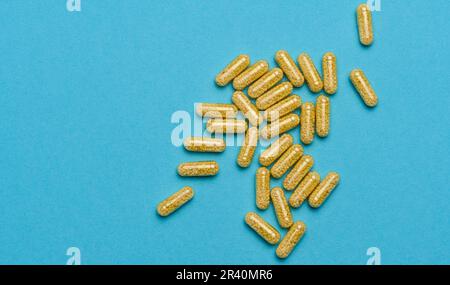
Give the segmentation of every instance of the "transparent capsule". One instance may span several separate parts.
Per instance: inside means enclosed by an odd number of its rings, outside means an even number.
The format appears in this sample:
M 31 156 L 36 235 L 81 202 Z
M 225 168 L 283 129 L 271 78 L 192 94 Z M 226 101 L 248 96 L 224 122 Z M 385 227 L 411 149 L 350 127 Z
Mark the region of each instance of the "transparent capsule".
M 350 75 L 350 79 L 353 85 L 363 100 L 365 104 L 369 107 L 374 107 L 376 106 L 378 102 L 378 98 L 376 94 L 368 80 L 363 71 L 359 69 L 353 69 Z
M 301 105 L 301 116 L 300 121 L 301 129 L 300 134 L 301 141 L 305 144 L 309 144 L 313 141 L 315 133 L 315 109 L 314 104 L 310 102 L 307 102 Z
M 301 87 L 304 83 L 304 78 L 301 72 L 292 58 L 287 51 L 282 50 L 278 50 L 275 56 L 275 59 L 277 63 L 281 68 L 286 75 L 286 76 L 295 88 L 296 87 Z
M 339 182 L 340 178 L 339 174 L 335 172 L 330 172 L 324 179 L 314 190 L 310 195 L 308 199 L 309 205 L 314 208 L 317 208 L 321 206 L 326 199 L 331 193 L 334 188 L 336 187 Z
M 323 82 L 325 92 L 331 95 L 336 93 L 338 87 L 337 72 L 337 68 L 336 57 L 332 52 L 329 52 L 325 53 L 322 59 Z
M 309 196 L 320 182 L 320 176 L 317 172 L 313 171 L 312 171 L 303 179 L 299 185 L 292 194 L 289 199 L 289 203 L 293 208 L 297 208 L 301 206 L 301 205 Z
M 288 228 L 293 224 L 293 220 L 291 212 L 288 204 L 283 190 L 279 187 L 274 187 L 271 192 L 271 198 L 279 225 L 283 228 Z
M 225 142 L 223 139 L 219 139 L 203 137 L 189 137 L 185 139 L 184 143 L 183 143 L 186 150 L 194 152 L 223 152 L 225 149 Z
M 207 118 L 236 118 L 238 109 L 237 108 L 234 104 L 209 103 L 199 103 L 196 107 L 196 112 L 199 116 Z
M 197 162 L 190 162 L 182 163 L 178 166 L 177 170 L 179 175 L 182 176 L 196 176 L 194 177 L 203 176 L 213 176 L 217 174 L 219 170 L 219 166 L 217 162 L 215 161 L 201 161 Z
M 294 128 L 299 125 L 300 121 L 300 119 L 298 115 L 294 114 L 290 114 L 283 117 L 276 121 L 270 123 L 265 126 L 261 129 L 260 135 L 265 139 L 270 139 L 286 132 Z
M 298 161 L 303 154 L 303 149 L 301 145 L 297 144 L 295 144 L 288 149 L 278 160 L 272 167 L 271 169 L 271 173 L 272 177 L 277 178 L 279 178 L 283 176 L 286 171 Z
M 245 221 L 247 225 L 251 227 L 254 231 L 266 241 L 270 244 L 274 245 L 278 243 L 280 239 L 280 235 L 278 231 L 261 217 L 257 214 L 253 212 L 249 212 L 245 217 Z
M 245 120 L 229 119 L 210 119 L 207 123 L 207 131 L 211 133 L 243 133 L 245 132 L 247 128 L 247 124 Z
M 309 155 L 305 155 L 300 158 L 300 159 L 288 174 L 284 180 L 283 183 L 283 187 L 287 190 L 294 190 L 295 188 L 306 175 L 310 170 L 313 167 L 314 161 L 313 157 Z
M 372 17 L 371 12 L 367 4 L 360 4 L 357 8 L 357 22 L 359 33 L 360 43 L 366 46 L 370 46 L 373 42 L 374 38 L 372 23 Z
M 157 210 L 158 214 L 162 216 L 167 216 L 169 215 L 186 203 L 192 199 L 194 195 L 194 190 L 190 187 L 186 186 L 163 201 L 159 204 L 158 203 Z
M 243 145 L 241 147 L 238 157 L 237 162 L 240 167 L 248 167 L 251 163 L 257 146 L 258 140 L 258 130 L 256 127 L 252 127 L 247 130 Z
M 316 111 L 315 109 L 316 117 L 316 129 L 318 136 L 323 137 L 324 137 L 328 136 L 330 127 L 330 102 L 329 98 L 323 95 L 321 95 L 317 97 L 316 102 Z
M 248 91 L 248 95 L 252 98 L 257 98 L 263 94 L 268 90 L 274 86 L 276 84 L 283 78 L 283 74 L 282 70 L 278 68 L 275 68 L 265 74 L 249 87 Z
M 291 94 L 293 87 L 291 83 L 289 82 L 283 82 L 276 86 L 271 89 L 265 93 L 256 100 L 256 107 L 260 110 L 265 110 L 273 105 L 277 103 L 286 97 L 290 94 Z
M 233 93 L 232 97 L 232 101 L 249 121 L 251 125 L 256 126 L 257 126 L 262 122 L 263 118 L 259 113 L 258 109 L 252 104 L 250 100 L 244 93 L 240 91 L 237 91 Z
M 247 67 L 250 63 L 250 59 L 248 55 L 243 54 L 238 56 L 229 64 L 217 75 L 215 80 L 218 86 L 224 86 L 226 85 L 247 68 Z
M 287 149 L 291 147 L 293 143 L 293 137 L 289 134 L 284 134 L 277 140 L 270 145 L 267 149 L 262 152 L 259 158 L 259 160 L 260 164 L 264 166 L 268 166 L 271 164 L 284 153 Z
M 268 63 L 264 60 L 260 60 L 251 66 L 246 70 L 243 72 L 233 80 L 233 86 L 235 90 L 242 90 L 254 82 L 262 76 L 268 71 L 269 67 Z
M 303 222 L 299 221 L 296 221 L 291 227 L 285 236 L 280 243 L 276 250 L 276 255 L 280 258 L 284 258 L 288 257 L 298 243 L 306 232 L 306 226 Z
M 261 210 L 264 210 L 268 208 L 270 204 L 270 171 L 265 167 L 259 167 L 256 173 L 256 203 L 257 207 Z
M 313 93 L 317 93 L 321 91 L 323 87 L 323 83 L 321 78 L 310 56 L 306 53 L 302 53 L 298 58 L 298 62 L 307 84 L 309 88 Z
M 287 114 L 291 113 L 300 107 L 302 102 L 301 97 L 297 95 L 293 94 L 294 95 L 290 96 L 276 104 L 272 106 L 265 111 L 263 115 L 265 119 L 269 122 L 274 121 L 282 117 Z

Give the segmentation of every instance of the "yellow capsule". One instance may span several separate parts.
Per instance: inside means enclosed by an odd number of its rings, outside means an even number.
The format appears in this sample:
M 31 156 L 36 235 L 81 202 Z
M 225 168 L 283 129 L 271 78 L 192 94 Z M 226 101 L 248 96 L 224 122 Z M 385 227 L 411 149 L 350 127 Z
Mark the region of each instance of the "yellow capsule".
M 269 124 L 268 124 L 261 129 L 261 137 L 262 137 L 267 140 L 286 132 L 294 128 L 299 125 L 300 121 L 300 119 L 298 115 L 294 114 L 290 114 L 283 117 L 276 121 L 274 121 Z
M 377 105 L 378 101 L 378 98 L 376 94 L 368 80 L 363 71 L 359 69 L 353 69 L 350 75 L 350 79 L 353 85 L 363 100 L 365 104 L 369 107 L 373 107 Z
M 159 204 L 158 203 L 157 210 L 158 214 L 162 216 L 167 216 L 169 215 L 186 203 L 193 198 L 194 194 L 193 188 L 186 186 L 163 201 Z
M 233 80 L 233 87 L 237 90 L 242 90 L 254 82 L 262 76 L 268 71 L 269 67 L 268 63 L 264 60 L 260 60 L 251 66 L 246 70 L 243 72 Z
M 274 87 L 265 93 L 256 100 L 256 107 L 260 110 L 265 110 L 280 101 L 286 97 L 290 94 L 291 94 L 293 87 L 291 83 L 289 82 L 284 82 Z
M 265 167 L 259 167 L 256 173 L 256 204 L 259 209 L 264 210 L 268 208 L 270 203 L 270 171 Z
M 256 126 L 257 126 L 261 123 L 263 119 L 258 110 L 251 102 L 249 98 L 242 92 L 241 91 L 237 91 L 233 93 L 232 97 L 232 101 L 249 121 L 251 125 Z
M 289 134 L 284 134 L 277 140 L 270 145 L 267 149 L 262 152 L 259 158 L 259 160 L 260 164 L 264 166 L 268 166 L 271 164 L 279 157 L 289 148 L 292 146 L 293 142 L 293 137 Z
M 340 178 L 339 174 L 335 172 L 330 172 L 324 179 L 314 190 L 310 195 L 308 199 L 309 205 L 314 208 L 317 208 L 321 206 L 327 197 L 331 194 L 332 190 L 336 187 L 339 182 Z
M 289 199 L 289 203 L 293 208 L 297 208 L 301 206 L 301 205 L 308 197 L 313 191 L 320 182 L 320 176 L 317 172 L 313 171 L 308 174 L 301 182 L 290 197 Z
M 229 119 L 210 119 L 207 123 L 207 128 L 208 132 L 213 133 L 243 133 L 245 132 L 247 128 L 247 124 L 245 120 Z
M 289 256 L 292 251 L 301 239 L 303 236 L 306 230 L 306 226 L 303 222 L 299 221 L 296 221 L 291 227 L 279 245 L 276 250 L 276 255 L 280 258 L 285 258 Z
M 295 88 L 296 87 L 301 87 L 304 83 L 304 78 L 301 72 L 292 58 L 287 51 L 282 50 L 278 50 L 275 56 L 275 59 L 278 64 L 286 75 L 286 76 Z
M 203 137 L 188 137 L 184 142 L 184 146 L 186 150 L 194 152 L 223 152 L 225 149 L 225 142 L 223 139 L 219 139 Z
M 372 23 L 372 17 L 371 12 L 367 4 L 360 4 L 357 8 L 357 21 L 359 33 L 360 43 L 366 46 L 370 46 L 373 42 L 374 38 Z
M 280 68 L 275 68 L 268 72 L 249 87 L 248 91 L 248 95 L 252 98 L 257 98 L 263 94 L 268 90 L 271 88 L 283 78 L 283 72 Z
M 283 228 L 288 228 L 293 224 L 293 220 L 291 212 L 288 204 L 283 190 L 279 187 L 274 187 L 271 192 L 271 198 L 279 225 Z
M 278 231 L 261 217 L 257 214 L 253 212 L 249 212 L 245 217 L 245 221 L 248 226 L 249 226 L 259 235 L 266 241 L 272 245 L 277 244 L 280 239 L 280 235 Z
M 309 144 L 313 142 L 315 131 L 315 109 L 314 104 L 310 102 L 307 102 L 302 105 L 301 110 L 301 116 L 300 120 L 301 130 L 300 135 L 301 133 L 301 141 L 305 144 Z
M 329 94 L 335 94 L 337 90 L 338 86 L 337 75 L 337 68 L 336 57 L 332 52 L 329 52 L 325 53 L 322 59 L 323 81 L 324 87 L 324 91 Z
M 181 163 L 178 167 L 177 171 L 180 176 L 213 176 L 217 174 L 219 170 L 219 166 L 217 162 L 215 161 L 201 161 L 197 162 L 191 162 Z
M 244 142 L 240 150 L 237 161 L 238 165 L 242 167 L 247 167 L 251 164 L 258 141 L 258 130 L 256 127 L 252 127 L 248 129 L 248 130 L 245 137 Z
M 226 85 L 237 76 L 247 68 L 247 67 L 250 63 L 250 59 L 248 55 L 243 54 L 238 56 L 219 73 L 216 77 L 216 81 L 217 85 L 221 86 L 225 86 Z
M 310 56 L 306 53 L 302 53 L 298 58 L 298 62 L 307 84 L 309 88 L 312 92 L 317 93 L 321 91 L 323 87 L 323 83 L 321 78 Z
M 314 162 L 313 157 L 309 155 L 305 155 L 301 157 L 301 158 L 296 164 L 293 168 L 288 174 L 283 182 L 283 187 L 287 190 L 294 190 L 295 188 L 306 175 L 313 166 Z
M 202 117 L 213 118 L 236 118 L 237 114 L 237 110 L 238 111 L 236 106 L 232 104 L 210 103 L 199 103 L 201 104 L 197 104 L 196 111 L 197 114 Z
M 321 95 L 317 97 L 316 102 L 316 111 L 315 109 L 316 117 L 316 129 L 318 136 L 323 137 L 324 137 L 328 136 L 330 127 L 330 102 L 329 98 L 323 95 Z
M 301 145 L 297 144 L 295 144 L 288 149 L 279 159 L 273 166 L 271 169 L 271 173 L 272 177 L 277 178 L 277 179 L 283 176 L 289 168 L 297 162 L 303 154 L 303 149 Z
M 300 96 L 294 94 L 294 95 L 290 96 L 269 108 L 265 111 L 263 115 L 265 119 L 269 122 L 274 121 L 282 117 L 287 114 L 291 113 L 297 109 L 301 106 L 302 101 Z

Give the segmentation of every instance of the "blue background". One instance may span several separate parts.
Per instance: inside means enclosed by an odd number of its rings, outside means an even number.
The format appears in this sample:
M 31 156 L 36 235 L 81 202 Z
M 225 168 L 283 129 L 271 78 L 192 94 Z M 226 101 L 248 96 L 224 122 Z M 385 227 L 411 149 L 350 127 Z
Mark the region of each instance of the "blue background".
M 450 2 L 445 0 L 423 1 L 381 1 L 381 11 L 374 14 L 375 43 L 369 49 L 359 45 L 355 17 L 355 8 L 362 1 L 202 1 L 82 0 L 82 11 L 69 13 L 65 1 L 4 1 L 0 2 L 0 255 L 1 264 L 65 264 L 67 247 L 80 247 L 82 264 L 366 264 L 368 247 L 379 247 L 383 264 L 450 264 L 449 109 L 449 20 Z M 308 225 L 308 232 L 290 257 L 283 261 L 276 258 L 273 247 L 265 243 L 243 223 L 245 212 L 255 211 L 254 174 L 259 164 L 255 160 L 249 169 L 240 169 L 235 162 L 239 149 L 231 146 L 222 155 L 189 153 L 171 143 L 171 132 L 178 125 L 170 122 L 174 111 L 184 110 L 193 115 L 194 102 L 230 102 L 232 87 L 217 88 L 213 77 L 236 55 L 247 52 L 253 61 L 266 58 L 274 66 L 273 55 L 279 49 L 287 49 L 294 57 L 306 50 L 318 65 L 325 51 L 333 51 L 338 57 L 339 92 L 331 97 L 332 107 L 331 133 L 327 139 L 317 139 L 304 150 L 315 157 L 315 169 L 322 175 L 334 170 L 341 174 L 341 183 L 322 208 L 312 211 L 306 204 L 292 213 Z M 180 162 L 215 158 L 222 167 L 218 176 L 204 179 L 184 179 L 177 176 L 176 167 Z M 365 107 L 348 80 L 348 73 L 357 66 L 365 71 L 379 96 L 379 104 L 373 111 Z M 168 218 L 158 218 L 155 209 L 159 202 L 186 184 L 197 190 L 193 201 Z M 294 90 L 305 101 L 316 100 L 306 87 Z M 278 227 L 272 208 L 260 214 Z M 291 132 L 299 142 L 299 130 Z

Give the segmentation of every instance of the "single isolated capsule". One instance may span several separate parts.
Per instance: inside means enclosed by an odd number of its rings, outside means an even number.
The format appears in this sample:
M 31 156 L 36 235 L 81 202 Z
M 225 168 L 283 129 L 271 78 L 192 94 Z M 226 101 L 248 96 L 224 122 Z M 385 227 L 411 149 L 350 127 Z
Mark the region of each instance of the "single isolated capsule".
M 261 210 L 264 210 L 268 208 L 270 203 L 270 171 L 265 167 L 259 167 L 256 173 L 256 203 L 257 207 Z
M 169 215 L 186 203 L 192 199 L 194 195 L 194 190 L 190 187 L 186 186 L 163 201 L 159 204 L 158 203 L 157 210 L 158 214 L 162 216 L 167 216 Z
M 290 130 L 294 128 L 299 125 L 300 121 L 300 119 L 298 115 L 294 114 L 290 114 L 283 117 L 276 121 L 270 123 L 265 126 L 261 129 L 261 137 L 262 137 L 267 140 L 277 136 Z
M 243 72 L 233 80 L 233 87 L 237 90 L 242 90 L 244 89 L 262 76 L 268 71 L 269 67 L 268 63 L 264 60 L 260 60 L 251 66 L 246 70 Z
M 297 162 L 303 154 L 303 149 L 301 145 L 297 144 L 295 144 L 288 149 L 271 168 L 271 176 L 277 179 L 283 176 L 289 168 Z
M 248 91 L 248 95 L 252 98 L 257 98 L 263 94 L 268 90 L 274 86 L 276 84 L 283 78 L 283 74 L 282 70 L 278 68 L 275 68 L 265 74 L 249 87 Z
M 323 82 L 324 86 L 324 91 L 329 94 L 331 95 L 336 93 L 338 87 L 337 74 L 337 68 L 336 57 L 332 52 L 329 52 L 325 53 L 322 59 Z
M 357 8 L 356 12 L 357 14 L 357 23 L 359 32 L 359 36 L 361 44 L 366 46 L 370 46 L 373 42 L 374 38 L 372 23 L 372 17 L 370 9 L 368 5 L 366 4 L 360 4 Z
M 301 206 L 301 205 L 309 196 L 320 182 L 320 176 L 317 172 L 313 171 L 312 171 L 303 179 L 299 185 L 292 194 L 289 199 L 289 203 L 293 208 L 297 208 Z
M 274 245 L 278 243 L 280 239 L 280 235 L 278 231 L 272 226 L 268 223 L 260 216 L 254 212 L 250 212 L 246 214 L 245 219 L 246 224 L 251 227 L 254 231 L 266 241 L 270 244 Z
M 287 82 L 284 82 L 274 87 L 265 93 L 256 100 L 256 107 L 260 110 L 265 110 L 273 105 L 277 103 L 286 97 L 290 94 L 291 94 L 293 87 L 291 83 Z
M 316 111 L 315 109 L 316 117 L 316 129 L 318 136 L 323 137 L 324 137 L 328 136 L 330 127 L 330 102 L 329 98 L 323 95 L 321 95 L 317 97 L 316 102 Z
M 315 131 L 315 109 L 314 104 L 310 102 L 305 102 L 307 103 L 302 104 L 301 109 L 301 119 L 300 117 L 301 123 L 300 121 L 301 129 L 300 135 L 301 141 L 305 144 L 309 144 L 313 142 Z
M 291 227 L 279 245 L 276 250 L 276 255 L 280 258 L 285 258 L 289 256 L 292 251 L 301 239 L 303 236 L 306 230 L 306 226 L 303 222 L 299 221 L 296 221 Z
M 199 103 L 196 107 L 196 112 L 199 116 L 207 118 L 236 118 L 238 109 L 237 108 L 234 104 L 209 103 Z
M 185 149 L 189 151 L 196 152 L 223 152 L 225 149 L 225 141 L 222 139 L 211 138 L 203 137 L 189 137 L 185 139 L 184 144 Z
M 252 104 L 250 100 L 244 93 L 240 91 L 237 91 L 233 93 L 232 97 L 232 101 L 249 121 L 251 125 L 256 126 L 257 126 L 262 122 L 263 118 L 259 113 L 258 109 Z
M 245 132 L 247 128 L 247 124 L 245 120 L 229 119 L 210 119 L 207 123 L 207 131 L 211 133 L 243 133 Z
M 313 167 L 314 161 L 313 157 L 309 155 L 303 155 L 293 168 L 288 174 L 283 182 L 283 187 L 287 190 L 294 190 L 295 188 L 306 175 L 310 170 Z
M 313 93 L 317 93 L 321 91 L 323 87 L 323 83 L 321 78 L 310 56 L 306 53 L 303 53 L 299 55 L 298 60 L 299 65 L 309 88 Z
M 314 208 L 319 208 L 331 193 L 334 188 L 336 187 L 339 182 L 340 178 L 339 174 L 335 172 L 330 172 L 324 179 L 314 190 L 310 195 L 308 199 L 309 205 Z
M 245 136 L 244 142 L 240 150 L 237 161 L 238 165 L 242 167 L 248 167 L 251 163 L 257 146 L 258 140 L 258 130 L 256 127 L 252 127 L 247 130 L 247 132 Z
M 283 190 L 279 187 L 274 187 L 271 192 L 271 198 L 279 225 L 283 228 L 289 228 L 293 223 L 292 215 L 288 204 Z
M 217 162 L 215 161 L 200 161 L 198 162 L 191 162 L 181 163 L 178 167 L 177 171 L 180 176 L 196 176 L 194 177 L 203 176 L 213 176 L 217 174 L 219 170 L 219 166 Z
M 248 55 L 243 54 L 238 56 L 219 73 L 216 77 L 216 81 L 217 85 L 221 86 L 225 86 L 226 85 L 247 68 L 247 67 L 250 63 L 250 59 Z
M 295 88 L 296 87 L 301 87 L 304 83 L 304 78 L 301 72 L 292 58 L 287 51 L 282 50 L 278 50 L 275 56 L 275 59 L 277 63 L 281 68 L 286 75 L 286 76 Z
M 366 105 L 369 107 L 374 107 L 376 106 L 378 102 L 378 98 L 376 94 L 368 80 L 363 71 L 359 69 L 353 69 L 350 75 L 350 79 L 353 85 Z
M 287 149 L 291 147 L 293 143 L 293 137 L 289 134 L 284 134 L 278 139 L 270 145 L 267 149 L 262 152 L 259 158 L 259 160 L 260 164 L 264 166 L 268 166 L 271 164 L 284 153 Z
M 300 107 L 302 102 L 301 97 L 297 95 L 293 94 L 294 95 L 290 96 L 269 108 L 265 111 L 263 115 L 265 119 L 269 122 L 274 121 L 294 111 Z

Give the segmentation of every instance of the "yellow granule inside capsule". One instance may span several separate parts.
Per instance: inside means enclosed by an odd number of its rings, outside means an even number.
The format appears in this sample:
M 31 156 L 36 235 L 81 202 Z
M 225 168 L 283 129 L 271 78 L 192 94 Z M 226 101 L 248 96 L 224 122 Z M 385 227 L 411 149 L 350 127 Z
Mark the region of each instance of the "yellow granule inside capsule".
M 324 137 L 328 136 L 330 127 L 330 102 L 329 98 L 323 95 L 321 95 L 317 97 L 316 102 L 316 129 L 318 136 L 323 137 Z
M 247 128 L 247 124 L 245 120 L 229 119 L 210 119 L 207 123 L 207 131 L 211 133 L 243 133 L 245 132 Z
M 250 63 L 250 59 L 248 55 L 243 54 L 238 56 L 219 73 L 216 77 L 216 81 L 217 85 L 221 86 L 225 86 L 226 85 L 247 68 L 247 67 Z
M 276 255 L 280 258 L 284 258 L 288 257 L 298 243 L 306 232 L 306 226 L 303 222 L 299 221 L 296 221 L 291 227 L 285 236 L 280 243 L 276 250 Z
M 223 139 L 219 139 L 203 137 L 188 137 L 183 143 L 186 150 L 194 152 L 223 152 L 225 149 L 225 142 Z
M 371 12 L 367 4 L 360 4 L 357 8 L 356 12 L 357 14 L 357 22 L 359 33 L 360 43 L 366 46 L 370 46 L 373 42 L 374 38 L 372 23 L 372 17 Z
M 256 126 L 257 126 L 262 122 L 263 118 L 260 114 L 257 108 L 252 104 L 250 100 L 244 93 L 240 91 L 237 91 L 233 93 L 232 97 L 232 101 L 249 121 L 251 125 Z
M 305 155 L 301 157 L 301 158 L 296 164 L 293 168 L 288 174 L 283 182 L 283 187 L 287 190 L 294 190 L 295 188 L 306 175 L 310 170 L 313 167 L 314 161 L 313 157 L 309 155 Z
M 270 244 L 275 245 L 273 244 L 277 244 L 280 239 L 280 235 L 278 231 L 261 217 L 257 214 L 253 212 L 249 212 L 245 217 L 245 221 L 247 225 L 251 227 L 254 231 L 266 241 Z
M 291 82 L 294 87 L 301 87 L 304 83 L 304 78 L 301 72 L 292 58 L 289 54 L 289 53 L 283 50 L 278 50 L 275 56 L 275 59 L 277 63 L 281 68 L 290 82 Z
M 338 173 L 334 172 L 330 172 L 320 183 L 314 190 L 310 195 L 308 199 L 309 205 L 314 208 L 316 208 L 320 207 L 330 194 L 337 185 L 339 183 L 340 177 Z
M 163 201 L 159 204 L 158 203 L 157 210 L 158 214 L 162 216 L 167 216 L 169 215 L 186 203 L 193 198 L 194 194 L 193 188 L 186 186 Z
M 181 163 L 178 167 L 177 171 L 180 176 L 213 176 L 217 174 L 219 170 L 219 166 L 217 162 L 215 161 L 201 161 L 197 162 L 191 162 Z
M 270 145 L 267 149 L 262 152 L 259 158 L 259 163 L 264 166 L 268 166 L 271 164 L 278 158 L 288 149 L 292 146 L 293 142 L 293 137 L 289 134 L 284 134 L 277 140 Z
M 317 172 L 313 171 L 312 171 L 303 179 L 299 185 L 292 194 L 289 199 L 289 203 L 293 208 L 297 208 L 301 206 L 301 205 L 309 196 L 320 182 L 320 176 Z
M 307 103 L 302 104 L 301 109 L 300 126 L 301 124 L 300 131 L 300 135 L 301 141 L 305 144 L 309 144 L 313 141 L 315 133 L 315 109 L 314 104 L 310 102 L 305 102 Z
M 297 95 L 293 94 L 293 95 L 288 97 L 276 104 L 266 110 L 263 115 L 265 119 L 269 122 L 274 121 L 294 111 L 300 107 L 302 102 L 301 97 Z
M 268 71 L 269 67 L 268 63 L 264 60 L 260 60 L 251 66 L 246 70 L 243 72 L 233 80 L 233 86 L 235 90 L 242 90 L 244 89 L 262 76 Z
M 258 130 L 256 127 L 252 127 L 248 129 L 248 130 L 245 137 L 244 142 L 240 150 L 237 160 L 238 165 L 241 167 L 248 167 L 251 163 L 253 159 L 256 147 L 257 147 L 258 139 L 259 135 L 258 134 Z
M 279 187 L 274 187 L 271 192 L 271 198 L 279 225 L 283 228 L 288 228 L 293 224 L 293 220 L 291 212 L 288 204 L 283 190 Z
M 283 78 L 283 74 L 282 70 L 278 68 L 274 68 L 259 79 L 249 87 L 248 91 L 248 95 L 252 98 L 257 98 L 263 94 L 268 90 L 271 88 Z
M 277 103 L 286 97 L 291 94 L 293 87 L 291 83 L 289 82 L 283 82 L 276 86 L 271 89 L 265 93 L 256 100 L 256 107 L 260 110 L 265 110 L 273 105 Z
M 350 75 L 350 79 L 353 85 L 366 105 L 369 107 L 374 107 L 376 106 L 378 102 L 378 98 L 376 94 L 368 80 L 363 71 L 359 69 L 353 69 Z
M 276 121 L 271 122 L 273 123 L 268 124 L 261 129 L 261 136 L 265 139 L 270 139 L 288 131 L 294 128 L 299 125 L 300 121 L 300 119 L 298 115 L 294 114 L 290 114 L 283 117 Z
M 331 95 L 336 93 L 338 87 L 337 72 L 337 68 L 336 57 L 332 52 L 329 52 L 325 53 L 322 59 L 323 82 L 324 86 L 324 91 L 329 94 Z
M 257 207 L 261 210 L 264 210 L 268 208 L 270 204 L 270 171 L 265 167 L 259 167 L 256 173 L 256 203 Z
M 199 103 L 196 107 L 196 112 L 199 116 L 207 118 L 236 118 L 238 109 L 237 108 L 234 104 L 209 103 Z
M 295 144 L 288 149 L 278 160 L 272 167 L 270 171 L 271 171 L 271 173 L 272 177 L 277 178 L 277 179 L 283 176 L 286 171 L 298 161 L 303 154 L 303 148 L 300 144 Z
M 313 93 L 317 93 L 321 91 L 323 87 L 323 83 L 321 78 L 310 56 L 306 53 L 302 53 L 298 58 L 298 62 L 306 81 L 309 88 Z

